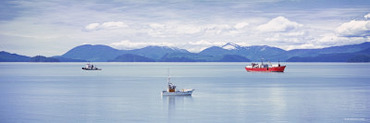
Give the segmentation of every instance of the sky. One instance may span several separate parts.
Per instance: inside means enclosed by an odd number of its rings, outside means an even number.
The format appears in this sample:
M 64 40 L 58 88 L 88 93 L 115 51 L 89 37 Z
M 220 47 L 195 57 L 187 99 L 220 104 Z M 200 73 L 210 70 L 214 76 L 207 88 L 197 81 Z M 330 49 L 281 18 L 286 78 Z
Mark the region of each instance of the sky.
M 101 44 L 110 46 L 117 49 L 136 49 L 151 45 L 175 47 L 187 50 L 191 52 L 198 52 L 210 46 L 221 46 L 229 42 L 235 43 L 242 46 L 267 45 L 289 50 L 294 49 L 308 49 L 370 42 L 370 0 L 365 0 L 0 0 L 0 51 L 5 51 L 30 56 L 42 55 L 47 56 L 61 55 L 74 47 L 85 44 Z

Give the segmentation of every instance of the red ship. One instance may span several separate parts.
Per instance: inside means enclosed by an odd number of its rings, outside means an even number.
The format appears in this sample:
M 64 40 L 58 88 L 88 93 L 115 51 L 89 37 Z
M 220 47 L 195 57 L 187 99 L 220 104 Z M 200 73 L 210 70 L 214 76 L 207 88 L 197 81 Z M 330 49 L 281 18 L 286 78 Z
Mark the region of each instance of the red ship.
M 261 64 L 254 63 L 250 63 L 252 64 L 245 67 L 245 69 L 249 72 L 284 72 L 286 65 L 280 65 L 280 63 L 276 64 L 278 65 L 272 65 L 271 62 L 269 66 L 269 64 L 263 64 L 263 62 L 261 62 Z

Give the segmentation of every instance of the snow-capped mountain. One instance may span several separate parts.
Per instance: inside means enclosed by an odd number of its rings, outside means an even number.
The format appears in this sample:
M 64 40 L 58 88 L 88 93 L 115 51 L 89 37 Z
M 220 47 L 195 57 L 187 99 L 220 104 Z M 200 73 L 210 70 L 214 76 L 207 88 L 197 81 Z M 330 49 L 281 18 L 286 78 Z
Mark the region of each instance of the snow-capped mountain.
M 239 48 L 242 46 L 239 46 L 239 45 L 235 43 L 230 42 L 222 46 L 223 49 L 230 50 L 234 50 Z

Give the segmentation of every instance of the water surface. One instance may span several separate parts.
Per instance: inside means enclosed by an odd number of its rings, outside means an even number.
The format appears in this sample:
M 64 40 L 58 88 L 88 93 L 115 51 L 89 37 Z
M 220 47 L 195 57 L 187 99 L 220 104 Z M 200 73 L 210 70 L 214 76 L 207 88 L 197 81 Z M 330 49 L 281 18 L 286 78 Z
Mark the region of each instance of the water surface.
M 103 69 L 102 71 L 85 71 L 81 70 L 85 63 L 0 63 L 0 123 L 29 122 L 162 122 L 253 122 L 370 122 L 370 63 L 288 63 L 285 73 L 256 73 L 246 72 L 244 67 L 247 63 L 95 63 L 96 66 Z M 179 88 L 195 88 L 194 96 L 168 97 L 161 97 L 160 92 L 166 88 L 167 71 L 169 67 L 173 83 Z

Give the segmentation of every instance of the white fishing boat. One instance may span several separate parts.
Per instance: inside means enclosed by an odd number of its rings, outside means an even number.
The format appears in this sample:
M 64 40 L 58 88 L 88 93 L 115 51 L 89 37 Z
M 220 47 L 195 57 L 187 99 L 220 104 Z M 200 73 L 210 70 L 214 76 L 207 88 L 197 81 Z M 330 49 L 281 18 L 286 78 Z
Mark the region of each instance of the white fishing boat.
M 85 67 L 82 67 L 82 70 L 100 70 L 102 69 L 98 68 L 92 64 L 88 63 L 88 65 L 87 63 Z
M 170 82 L 170 77 L 168 77 L 168 86 L 167 90 L 163 90 L 161 93 L 162 96 L 191 96 L 193 92 L 196 89 L 186 89 L 176 90 L 176 85 L 175 85 Z

